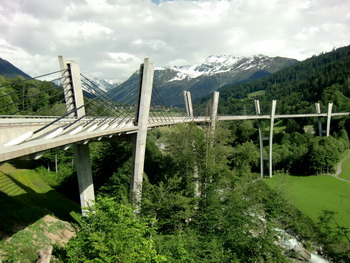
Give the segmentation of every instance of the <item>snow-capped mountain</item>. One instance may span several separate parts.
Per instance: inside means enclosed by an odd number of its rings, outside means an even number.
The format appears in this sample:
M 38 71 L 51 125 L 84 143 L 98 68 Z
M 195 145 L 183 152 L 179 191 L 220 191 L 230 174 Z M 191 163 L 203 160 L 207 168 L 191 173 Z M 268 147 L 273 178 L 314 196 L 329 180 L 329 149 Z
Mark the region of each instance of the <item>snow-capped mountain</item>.
M 258 66 L 262 70 L 268 70 L 270 65 L 274 58 L 269 57 L 261 55 L 250 57 L 237 57 L 228 55 L 216 56 L 212 55 L 205 59 L 203 63 L 199 64 L 175 67 L 172 68 L 173 70 L 178 71 L 175 77 L 168 81 L 176 81 L 186 79 L 196 78 L 203 75 L 211 76 L 217 74 L 221 74 L 229 72 L 233 70 L 237 72 L 244 70 L 248 70 L 254 66 Z M 158 68 L 158 70 L 162 70 L 162 68 Z
M 84 90 L 86 96 L 98 96 L 102 94 L 102 92 L 107 92 L 112 89 L 118 86 L 121 83 L 116 83 L 99 78 L 92 75 L 89 75 L 81 77 L 83 92 Z M 63 85 L 62 80 L 56 80 L 52 82 L 57 86 L 61 86 Z
M 82 79 L 83 83 L 90 85 L 90 86 L 95 88 L 96 86 L 100 89 L 106 92 L 114 88 L 120 84 L 121 83 L 116 83 L 112 81 L 109 81 L 102 79 L 90 74 L 91 75 L 87 75 L 85 79 L 84 76 Z
M 237 57 L 229 55 L 224 55 L 216 56 L 212 55 L 207 58 L 201 63 L 192 65 L 169 67 L 156 67 L 154 77 L 154 85 L 166 104 L 171 105 L 176 105 L 180 100 L 182 103 L 182 91 L 187 90 L 191 92 L 192 100 L 195 100 L 205 96 L 227 84 L 232 84 L 240 82 L 248 81 L 266 76 L 286 67 L 290 66 L 298 62 L 297 60 L 288 58 L 278 57 L 270 57 L 263 55 L 257 55 L 249 57 Z M 137 70 L 129 79 L 120 85 L 121 88 L 126 87 L 136 91 L 139 74 Z

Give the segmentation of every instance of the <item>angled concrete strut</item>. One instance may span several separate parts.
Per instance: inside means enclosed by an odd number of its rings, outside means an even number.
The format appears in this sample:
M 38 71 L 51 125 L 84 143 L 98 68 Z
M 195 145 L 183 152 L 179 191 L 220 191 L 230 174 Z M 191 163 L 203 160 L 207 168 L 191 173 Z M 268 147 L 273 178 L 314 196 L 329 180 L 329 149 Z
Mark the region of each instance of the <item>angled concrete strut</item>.
M 138 109 L 135 121 L 135 125 L 137 125 L 138 129 L 133 139 L 134 146 L 133 155 L 133 168 L 131 181 L 130 198 L 133 204 L 140 207 L 141 200 L 142 188 L 142 184 L 144 168 L 144 163 L 146 144 L 148 124 L 148 120 L 150 108 L 152 91 L 154 74 L 154 66 L 147 57 L 141 66 L 140 73 L 141 80 L 139 90 L 139 94 Z

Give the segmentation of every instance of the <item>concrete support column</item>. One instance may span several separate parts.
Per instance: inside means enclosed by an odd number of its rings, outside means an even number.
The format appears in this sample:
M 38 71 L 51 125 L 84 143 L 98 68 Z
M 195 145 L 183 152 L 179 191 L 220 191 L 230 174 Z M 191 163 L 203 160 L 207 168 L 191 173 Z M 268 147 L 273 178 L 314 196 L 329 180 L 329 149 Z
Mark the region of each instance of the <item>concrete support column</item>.
M 330 136 L 330 130 L 331 118 L 333 103 L 329 103 L 328 106 L 327 121 L 327 126 L 326 135 L 327 137 Z
M 322 137 L 322 131 L 323 133 L 322 128 L 322 123 L 320 118 L 318 116 L 318 124 L 319 136 Z M 321 114 L 320 104 L 318 103 L 314 104 L 316 105 L 316 112 L 317 114 Z
M 89 148 L 88 144 L 75 144 L 73 147 L 74 151 L 75 165 L 77 173 L 79 187 L 81 207 L 82 209 L 82 214 L 85 215 L 87 211 L 86 208 L 94 204 L 95 198 L 94 191 L 94 187 L 93 183 L 91 166 L 90 161 L 90 157 Z
M 85 111 L 82 87 L 81 82 L 79 65 L 73 61 L 67 60 L 62 56 L 58 57 L 61 70 L 67 70 L 62 73 L 64 78 L 64 94 L 66 102 L 66 107 L 68 112 L 73 112 L 68 116 L 79 118 L 85 115 Z M 91 206 L 95 199 L 90 159 L 89 145 L 75 144 L 73 148 L 79 187 L 81 205 L 83 216 L 88 211 L 84 208 Z
M 262 127 L 261 120 L 258 119 L 258 123 L 259 137 L 260 155 L 260 164 L 261 178 L 265 177 L 264 176 L 264 162 L 263 139 L 263 132 Z M 255 100 L 255 105 L 256 113 L 257 115 L 261 115 L 260 103 L 259 100 Z
M 141 202 L 142 186 L 143 175 L 144 169 L 144 163 L 146 143 L 148 122 L 152 91 L 154 74 L 154 67 L 147 57 L 141 66 L 140 71 L 140 76 L 141 80 L 140 84 L 139 93 L 138 109 L 136 117 L 135 123 L 138 127 L 138 131 L 134 137 L 133 166 L 133 171 L 131 181 L 131 187 L 130 196 L 131 202 L 137 206 L 140 206 Z
M 272 162 L 272 152 L 273 134 L 274 122 L 276 107 L 276 100 L 274 100 L 272 101 L 271 118 L 270 128 L 269 145 L 269 177 L 272 178 L 272 167 L 273 169 Z
M 219 98 L 219 93 L 218 91 L 214 91 L 213 98 L 212 108 L 211 115 L 211 132 L 214 133 L 216 124 L 218 108 Z
M 194 117 L 193 112 L 192 101 L 191 97 L 191 93 L 188 91 L 183 91 L 184 95 L 186 110 L 187 117 L 193 118 Z

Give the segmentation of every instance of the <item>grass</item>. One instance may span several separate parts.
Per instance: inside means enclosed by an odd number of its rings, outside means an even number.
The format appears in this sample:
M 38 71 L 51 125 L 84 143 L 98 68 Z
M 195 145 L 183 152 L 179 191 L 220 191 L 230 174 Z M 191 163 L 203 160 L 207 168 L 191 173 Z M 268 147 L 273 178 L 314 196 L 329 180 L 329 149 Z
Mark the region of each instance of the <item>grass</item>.
M 0 263 L 3 257 L 10 262 L 34 262 L 37 257 L 37 250 L 50 243 L 50 240 L 45 233 L 52 236 L 57 232 L 67 227 L 61 220 L 75 222 L 77 217 L 80 212 L 80 206 L 74 202 L 57 192 L 48 185 L 43 175 L 33 170 L 23 168 L 20 163 L 5 163 L 0 166 L 0 205 L 1 209 L 0 218 Z M 55 222 L 45 222 L 44 218 L 48 216 L 54 217 Z
M 349 229 L 350 229 L 350 182 L 341 181 L 333 177 L 325 175 L 319 176 L 294 176 L 283 174 L 274 176 L 271 178 L 264 179 L 268 186 L 272 188 L 276 187 L 280 189 L 291 203 L 304 214 L 311 218 L 316 223 L 323 210 L 330 210 L 336 212 L 335 218 L 338 224 Z
M 253 97 L 260 96 L 264 95 L 266 92 L 265 90 L 258 90 L 260 91 L 253 92 L 248 94 L 247 97 L 249 98 Z
M 8 235 L 16 232 L 18 228 L 25 227 L 26 224 L 30 224 L 48 214 L 53 215 L 63 220 L 73 221 L 80 209 L 79 205 L 60 194 L 50 187 L 43 179 L 41 175 L 33 170 L 25 169 L 19 169 L 9 163 L 5 163 L 0 168 L 0 205 L 2 209 L 0 216 L 0 232 L 4 233 Z
M 281 132 L 285 130 L 286 126 L 284 125 L 282 120 L 277 121 L 274 125 L 274 131 L 277 132 Z

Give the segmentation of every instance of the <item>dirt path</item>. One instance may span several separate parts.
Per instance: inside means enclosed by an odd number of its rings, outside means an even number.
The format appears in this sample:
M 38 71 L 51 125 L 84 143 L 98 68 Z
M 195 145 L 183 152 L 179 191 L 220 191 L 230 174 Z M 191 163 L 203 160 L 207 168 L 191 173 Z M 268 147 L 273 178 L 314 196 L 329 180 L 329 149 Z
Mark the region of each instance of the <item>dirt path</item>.
M 329 175 L 335 177 L 336 179 L 348 182 L 350 182 L 350 180 L 344 179 L 339 177 L 340 172 L 341 174 L 342 169 L 342 165 L 350 156 L 350 151 L 337 165 L 337 170 L 335 174 Z

